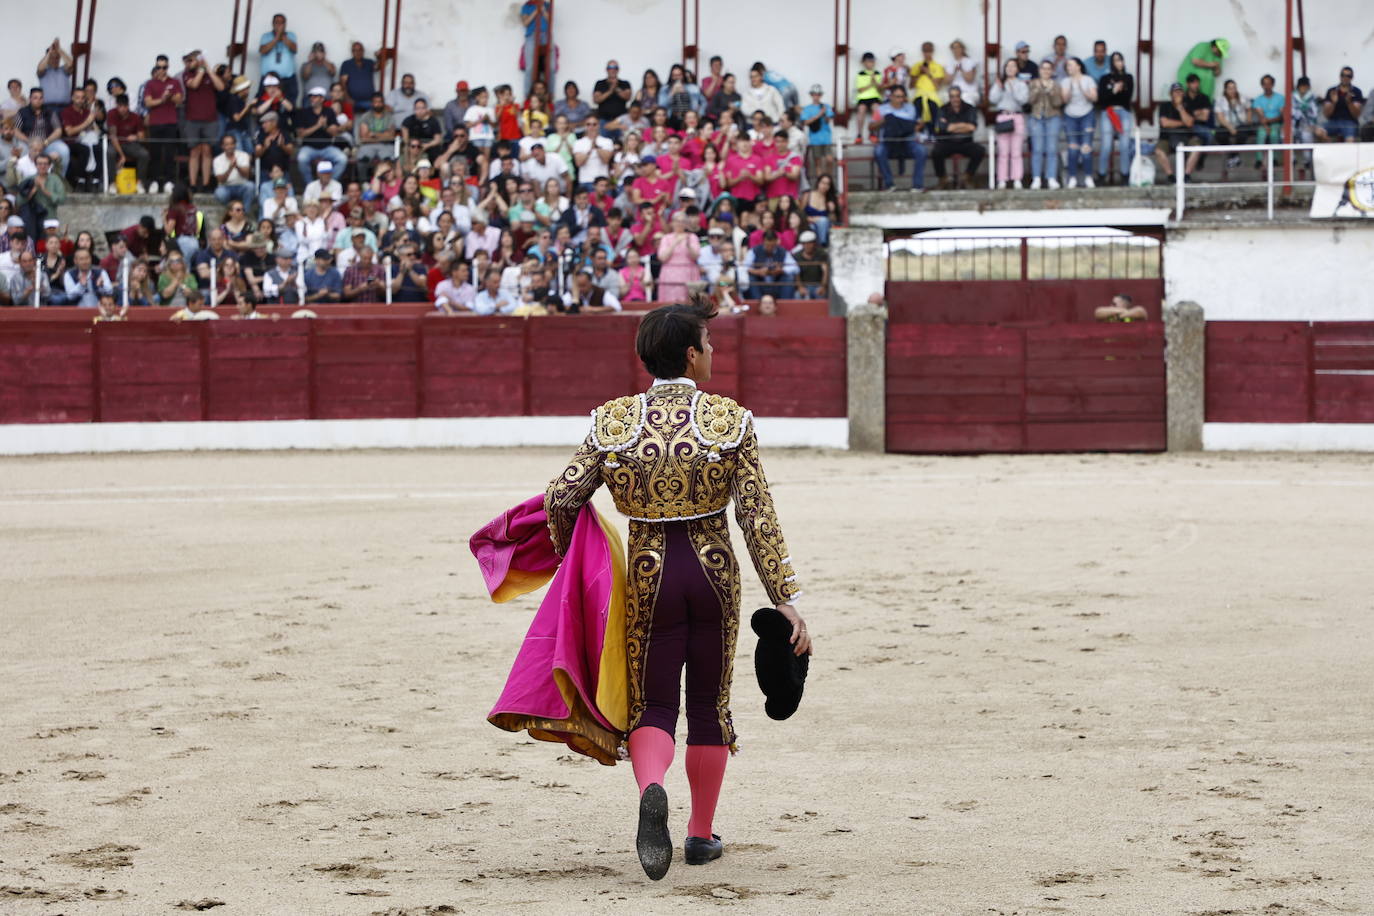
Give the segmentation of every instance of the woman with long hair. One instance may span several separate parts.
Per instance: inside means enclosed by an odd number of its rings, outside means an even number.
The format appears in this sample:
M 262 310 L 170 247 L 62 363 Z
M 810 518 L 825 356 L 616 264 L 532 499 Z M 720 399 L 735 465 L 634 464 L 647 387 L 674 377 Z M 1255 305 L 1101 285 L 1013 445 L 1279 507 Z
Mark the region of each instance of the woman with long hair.
M 198 289 L 198 284 L 194 276 L 189 273 L 185 257 L 178 253 L 169 253 L 164 260 L 164 272 L 158 277 L 157 290 L 157 300 L 160 305 L 182 306 L 186 304 L 185 293 Z
M 130 305 L 145 306 L 154 304 L 157 300 L 157 293 L 152 282 L 148 263 L 142 259 L 136 259 L 130 267 L 128 287 L 128 301 Z
M 1028 88 L 1028 103 L 1030 107 L 1031 169 L 1032 176 L 1031 189 L 1039 189 L 1042 185 L 1042 175 L 1050 190 L 1061 187 L 1057 177 L 1059 162 L 1058 150 L 1064 100 L 1060 86 L 1054 77 L 1054 64 L 1049 61 L 1042 61 L 1036 77 L 1030 80 Z
M 226 257 L 220 261 L 216 289 L 216 305 L 238 305 L 252 300 L 251 290 L 247 281 L 240 271 L 238 262 L 232 258 Z
M 1131 165 L 1134 157 L 1134 145 L 1132 137 L 1134 123 L 1133 104 L 1135 89 L 1133 76 L 1126 71 L 1125 57 L 1119 52 L 1112 52 L 1108 71 L 1098 80 L 1098 154 L 1096 170 L 1099 183 L 1127 185 Z M 1117 172 L 1110 172 L 1110 162 L 1114 138 L 1117 146 Z
M 1092 167 L 1092 142 L 1095 118 L 1094 108 L 1097 100 L 1097 85 L 1084 71 L 1081 59 L 1070 56 L 1065 62 L 1066 77 L 1060 81 L 1067 146 L 1066 188 L 1076 188 L 1081 180 L 1087 189 L 1095 186 Z
M 247 239 L 253 228 L 246 214 L 245 208 L 239 200 L 231 200 L 226 206 L 224 219 L 219 228 L 224 236 L 226 244 L 233 252 L 241 253 L 250 249 Z
M 838 218 L 838 195 L 835 190 L 833 177 L 829 174 L 822 174 L 817 178 L 813 187 L 803 195 L 803 211 L 817 235 L 818 242 L 823 246 L 828 245 L 830 227 Z
M 1241 94 L 1234 79 L 1227 79 L 1223 85 L 1223 91 L 1214 102 L 1213 111 L 1217 127 L 1215 138 L 1216 144 L 1233 145 L 1252 142 L 1252 101 Z M 1229 177 L 1229 171 L 1241 165 L 1241 155 L 1233 153 L 1226 160 L 1223 178 Z
M 1029 98 L 1029 82 L 1021 79 L 1018 60 L 1014 57 L 1006 60 L 1002 70 L 990 88 L 989 99 L 996 112 L 995 129 L 997 154 L 996 175 L 998 189 L 1021 189 L 1024 175 L 1023 153 L 1026 135 L 1024 110 Z
M 646 112 L 651 111 L 659 105 L 659 95 L 663 88 L 661 81 L 656 71 L 651 68 L 644 72 L 640 89 L 632 97 L 632 101 L 638 101 Z

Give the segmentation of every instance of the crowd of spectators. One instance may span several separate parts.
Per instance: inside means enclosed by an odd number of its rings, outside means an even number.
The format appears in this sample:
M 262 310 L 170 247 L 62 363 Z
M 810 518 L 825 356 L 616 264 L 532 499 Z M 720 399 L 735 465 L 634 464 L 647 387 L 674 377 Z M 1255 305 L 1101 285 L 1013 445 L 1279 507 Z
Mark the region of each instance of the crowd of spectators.
M 1066 36 L 1055 37 L 1051 53 L 1036 62 L 1028 42 L 1021 41 L 988 84 L 985 114 L 980 111 L 982 84 L 979 61 L 969 56 L 963 41 L 954 40 L 944 61 L 938 60 L 933 42 L 923 43 L 920 58 L 911 64 L 900 47 L 889 51 L 890 64 L 879 71 L 875 55 L 867 52 L 853 81 L 858 143 L 871 142 L 882 188 L 894 187 L 891 160 L 912 161 L 912 189 L 924 188 L 926 161 L 931 163 L 940 188 L 977 186 L 974 177 L 987 152 L 973 136 L 984 122 L 995 135 L 995 179 L 997 189 L 1084 187 L 1127 183 L 1135 153 L 1134 137 L 1137 85 L 1120 52 L 1109 52 L 1106 41 L 1094 41 L 1091 57 L 1072 56 Z M 1281 143 L 1285 98 L 1272 75 L 1262 76 L 1253 96 L 1242 92 L 1234 79 L 1221 79 L 1231 44 L 1224 38 L 1201 41 L 1188 51 L 1155 117 L 1160 133 L 1152 155 L 1165 180 L 1176 181 L 1171 151 L 1181 145 Z M 1291 112 L 1294 142 L 1374 141 L 1374 109 L 1367 109 L 1350 67 L 1342 68 L 1337 85 L 1316 96 L 1306 75 L 1295 80 Z M 958 180 L 946 170 L 951 157 L 962 157 L 966 164 Z M 1246 163 L 1238 155 L 1226 158 L 1222 179 Z M 1189 156 L 1183 180 L 1190 180 L 1201 156 Z M 1256 154 L 1253 167 L 1264 168 L 1265 160 Z
M 341 65 L 316 41 L 307 53 L 280 13 L 259 43 L 261 82 L 209 65 L 199 49 L 187 53 L 177 74 L 161 56 L 134 93 L 120 77 L 108 80 L 103 102 L 96 81 L 74 87 L 70 59 L 55 40 L 39 65 L 40 84 L 27 98 L 12 80 L 0 164 L 7 195 L 0 207 L 6 231 L 0 243 L 0 301 L 31 304 L 37 275 L 39 303 L 95 305 L 103 288 L 132 303 L 187 306 L 186 318 L 199 313 L 191 292 L 212 303 L 432 302 L 443 313 L 523 315 L 615 311 L 630 302 L 672 300 L 703 290 L 726 308 L 743 310 L 749 300 L 829 297 L 829 230 L 839 217 L 832 139 L 833 110 L 817 85 L 804 103 L 790 83 L 758 62 L 740 81 L 715 57 L 704 80 L 678 64 L 644 73 L 636 88 L 611 60 L 589 91 L 569 80 L 557 96 L 535 79 L 522 99 L 510 85 L 484 86 L 457 79 L 451 98 L 432 97 L 407 73 L 398 88 L 383 93 L 374 61 L 357 41 Z M 136 190 L 167 195 L 162 212 L 122 231 L 96 265 L 75 260 L 103 243 L 82 232 L 72 241 L 59 213 L 70 192 L 107 192 L 120 169 L 132 169 Z M 193 196 L 210 191 L 224 207 L 222 220 L 209 220 Z

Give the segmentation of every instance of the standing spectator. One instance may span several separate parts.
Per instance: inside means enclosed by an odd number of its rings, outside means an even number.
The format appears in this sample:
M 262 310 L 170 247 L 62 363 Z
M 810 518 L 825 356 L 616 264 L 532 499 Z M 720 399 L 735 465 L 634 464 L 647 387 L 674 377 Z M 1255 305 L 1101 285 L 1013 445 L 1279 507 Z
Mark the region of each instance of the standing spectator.
M 466 126 L 464 117 L 467 109 L 472 103 L 469 83 L 465 80 L 459 80 L 455 87 L 455 98 L 447 103 L 443 110 L 442 119 L 445 136 L 451 136 L 460 127 Z
M 1019 66 L 1015 58 L 1005 60 L 1001 73 L 990 88 L 989 98 L 996 111 L 995 128 L 997 151 L 996 176 L 998 189 L 1021 189 L 1024 175 L 1023 151 L 1026 135 L 1024 110 L 1029 98 L 1029 83 L 1019 78 Z M 1000 125 L 1011 124 L 1010 130 Z
M 286 29 L 286 15 L 279 13 L 273 16 L 271 30 L 263 35 L 259 43 L 260 59 L 260 70 L 264 77 L 263 84 L 267 85 L 266 76 L 275 73 L 283 97 L 294 106 L 299 97 L 299 86 L 296 74 L 298 45 L 296 35 Z
M 799 299 L 823 299 L 829 296 L 829 261 L 827 252 L 820 246 L 815 232 L 808 230 L 801 233 L 799 239 L 800 245 L 794 254 L 798 267 L 798 286 L 796 294 Z
M 523 132 L 520 126 L 520 110 L 515 102 L 512 88 L 507 84 L 502 84 L 495 87 L 493 91 L 495 95 L 494 120 L 496 126 L 497 138 L 502 141 L 518 141 L 521 137 Z
M 40 153 L 35 157 L 36 173 L 20 182 L 17 191 L 16 198 L 19 205 L 18 212 L 24 223 L 28 236 L 36 239 L 39 235 L 39 229 L 45 220 L 56 218 L 59 206 L 66 200 L 67 189 L 63 179 L 52 170 L 53 160 L 47 153 Z
M 1158 121 L 1160 133 L 1155 149 L 1155 162 L 1171 180 L 1178 181 L 1181 177 L 1174 174 L 1172 151 L 1176 148 L 1185 145 L 1196 145 L 1202 141 L 1196 131 L 1196 119 L 1189 105 L 1184 87 L 1175 82 L 1170 88 L 1170 99 L 1160 104 Z M 1185 164 L 1185 174 L 1182 179 L 1188 181 L 1200 158 L 1200 153 L 1189 154 Z
M 1096 83 L 1084 73 L 1081 59 L 1069 56 L 1065 64 L 1066 76 L 1059 82 L 1064 103 L 1064 119 L 1068 150 L 1068 157 L 1066 175 L 1068 188 L 1076 188 L 1081 178 L 1084 187 L 1091 188 L 1095 187 L 1092 164 L 1092 138 L 1094 130 L 1095 106 L 1098 95 Z
M 1134 96 L 1134 78 L 1126 70 L 1124 55 L 1119 52 L 1113 52 L 1110 59 L 1109 70 L 1098 82 L 1098 160 L 1096 169 L 1098 180 L 1106 184 L 1127 184 L 1134 150 L 1131 133 L 1134 123 L 1132 104 Z M 1117 172 L 1110 172 L 1110 161 L 1114 136 L 1117 143 Z
M 972 179 L 986 154 L 984 146 L 974 140 L 974 134 L 977 129 L 977 114 L 973 106 L 963 103 L 961 90 L 956 85 L 949 88 L 949 102 L 938 109 L 935 124 L 936 143 L 930 157 L 942 190 L 951 187 L 951 182 L 946 175 L 946 160 L 953 155 L 965 156 L 965 169 L 960 181 L 960 187 L 972 188 Z
M 472 143 L 484 153 L 488 152 L 493 144 L 495 136 L 495 114 L 492 108 L 487 105 L 489 91 L 483 86 L 479 86 L 471 91 L 472 104 L 464 112 L 464 120 Z
M 194 191 L 208 191 L 212 188 L 211 177 L 213 156 L 211 146 L 219 135 L 219 117 L 216 94 L 225 90 L 226 86 L 217 73 L 208 67 L 202 53 L 197 49 L 184 56 L 185 69 L 181 75 L 184 94 L 185 141 L 189 150 L 189 181 Z
M 907 63 L 905 51 L 894 49 L 889 54 L 890 62 L 889 66 L 885 67 L 882 74 L 882 90 L 885 97 L 889 97 L 893 89 L 900 87 L 909 92 L 911 85 L 911 71 Z
M 742 103 L 742 98 L 737 90 L 737 81 L 735 75 L 727 72 L 722 78 L 721 88 L 709 100 L 707 114 L 709 118 L 718 120 L 737 111 Z M 635 113 L 632 106 L 631 114 Z
M 254 154 L 259 162 L 263 180 L 259 190 L 260 199 L 270 196 L 277 180 L 287 181 L 285 176 L 289 174 L 295 151 L 294 146 L 280 128 L 280 119 L 277 113 L 269 111 L 260 117 L 260 129 L 254 148 Z
M 326 89 L 316 87 L 310 90 L 308 104 L 296 113 L 296 132 L 301 146 L 295 157 L 302 175 L 312 174 L 316 163 L 323 160 L 332 164 L 332 171 L 341 173 L 347 165 L 347 156 L 333 144 L 334 137 L 340 131 L 335 112 L 325 103 Z
M 1199 91 L 1210 98 L 1213 94 L 1215 82 L 1222 72 L 1222 60 L 1228 56 L 1230 44 L 1224 37 L 1201 42 L 1191 48 L 1180 65 L 1177 74 L 1177 82 L 1186 85 L 1190 76 L 1196 76 L 1199 80 Z
M 152 156 L 150 193 L 158 194 L 160 182 L 162 191 L 167 191 L 176 179 L 176 148 L 179 138 L 177 109 L 183 98 L 183 90 L 181 82 L 168 74 L 168 64 L 160 60 L 153 70 L 152 76 L 144 85 L 142 103 L 147 113 L 147 120 Z
M 881 121 L 878 140 L 874 153 L 884 191 L 894 186 L 889 160 L 890 151 L 895 150 L 899 157 L 911 158 L 913 162 L 912 190 L 922 190 L 927 150 L 917 137 L 918 114 L 915 106 L 908 101 L 905 90 L 899 87 L 894 89 L 889 100 L 878 107 L 878 117 Z
M 428 106 L 429 100 L 426 94 L 417 90 L 414 74 L 407 73 L 402 76 L 400 88 L 391 89 L 386 98 L 388 106 L 392 109 L 394 126 L 399 129 L 406 118 L 410 117 L 414 112 L 416 101 L 423 100 Z
M 659 106 L 659 97 L 663 87 L 655 69 L 650 68 L 645 70 L 642 79 L 640 89 L 634 94 L 633 101 L 639 102 L 645 111 L 653 112 Z
M 950 45 L 951 63 L 947 71 L 949 75 L 949 85 L 959 87 L 963 104 L 976 108 L 980 105 L 981 87 L 979 80 L 980 63 L 968 55 L 963 40 L 956 39 Z
M 328 91 L 335 80 L 338 71 L 336 65 L 328 60 L 325 45 L 321 42 L 315 41 L 305 62 L 301 65 L 300 72 L 301 88 L 308 96 L 312 89 L 319 88 Z
M 525 32 L 521 60 L 525 75 L 524 96 L 530 96 L 533 82 L 541 76 L 547 81 L 552 80 L 556 53 L 550 46 L 549 24 L 551 0 L 529 0 L 522 5 L 520 13 Z
M 1058 150 L 1064 100 L 1061 88 L 1053 77 L 1053 65 L 1047 60 L 1040 64 L 1038 77 L 1030 82 L 1028 89 L 1028 101 L 1030 112 L 1031 163 L 1032 180 L 1031 189 L 1041 189 L 1043 177 L 1049 189 L 1058 189 L 1060 184 L 1057 178 L 1059 159 Z
M 343 287 L 342 278 L 332 264 L 330 252 L 323 247 L 314 252 L 313 269 L 305 272 L 304 283 L 306 291 L 305 303 L 337 302 L 340 300 Z
M 1235 79 L 1226 79 L 1221 96 L 1217 99 L 1213 110 L 1216 123 L 1216 140 L 1221 145 L 1236 145 L 1250 143 L 1252 128 L 1251 124 L 1252 104 L 1249 99 L 1240 94 Z M 1225 165 L 1226 170 L 1237 168 L 1241 165 L 1241 156 L 1233 152 L 1227 159 Z
M 587 102 L 580 97 L 580 91 L 577 83 L 570 80 L 564 84 L 564 97 L 555 103 L 553 111 L 555 116 L 561 115 L 567 118 L 569 122 L 579 124 L 583 123 L 591 113 L 591 109 Z
M 776 124 L 784 111 L 784 102 L 779 91 L 764 81 L 764 70 L 756 65 L 749 73 L 749 86 L 744 89 L 739 110 L 749 118 L 757 111 L 762 112 L 769 122 Z
M 810 103 L 801 110 L 800 119 L 807 132 L 807 163 L 810 174 L 832 173 L 834 166 L 832 124 L 834 113 L 833 109 L 823 101 L 823 87 L 819 84 L 813 84 L 810 88 Z
M 420 156 L 424 158 L 436 158 L 442 150 L 444 133 L 443 124 L 432 114 L 425 99 L 417 99 L 414 104 L 413 113 L 402 122 L 401 129 L 403 141 L 408 146 L 418 139 L 420 145 Z
M 222 204 L 228 204 L 230 200 L 237 200 L 248 210 L 255 209 L 257 194 L 253 184 L 252 157 L 246 152 L 238 149 L 235 136 L 227 132 L 221 141 L 221 153 L 212 162 L 216 182 L 215 197 Z
M 680 64 L 674 64 L 670 69 L 667 83 L 660 92 L 659 101 L 660 106 L 668 111 L 670 123 L 675 129 L 680 129 L 683 123 L 683 117 L 689 112 L 694 112 L 699 116 L 706 114 L 707 101 L 694 80 L 690 78 L 684 66 Z
M 1295 83 L 1292 103 L 1293 133 L 1294 141 L 1300 143 L 1316 143 L 1320 120 L 1321 103 L 1311 88 L 1310 79 L 1306 76 L 1300 76 Z M 1299 153 L 1299 158 L 1310 164 L 1312 156 L 1310 152 Z
M 1316 130 L 1317 139 L 1323 142 L 1355 142 L 1358 134 L 1358 124 L 1364 105 L 1364 97 L 1360 89 L 1353 84 L 1353 68 L 1346 66 L 1340 72 L 1339 83 L 1326 91 L 1321 107 L 1322 123 Z
M 745 258 L 744 265 L 750 278 L 750 286 L 746 298 L 757 299 L 766 293 L 782 299 L 794 298 L 794 284 L 799 268 L 791 253 L 778 244 L 777 234 L 770 230 L 765 233 L 761 244 L 751 248 Z M 904 96 L 904 91 L 899 88 L 893 93 L 901 92 Z
M 614 146 L 610 139 L 601 135 L 601 125 L 597 116 L 589 115 L 584 122 L 584 135 L 573 144 L 573 160 L 577 169 L 577 179 L 580 186 L 590 188 L 599 178 L 610 177 L 610 164 L 614 155 Z
M 71 155 L 68 145 L 62 140 L 63 130 L 60 115 L 45 105 L 45 94 L 41 88 L 32 88 L 29 95 L 29 105 L 18 112 L 15 120 L 16 136 L 30 149 L 36 146 L 58 164 L 58 172 L 65 173 Z
M 685 301 L 688 294 L 688 284 L 701 281 L 701 272 L 696 263 L 701 250 L 697 236 L 688 231 L 686 218 L 682 211 L 675 211 L 670 218 L 670 231 L 662 237 L 658 245 L 657 256 L 660 264 L 659 283 L 659 296 L 666 301 Z
M 369 110 L 378 88 L 375 81 L 376 63 L 372 58 L 366 58 L 364 44 L 355 40 L 351 46 L 351 57 L 339 67 L 339 79 L 353 103 L 356 112 L 360 114 Z
M 710 58 L 708 62 L 708 74 L 700 81 L 700 90 L 708 102 L 720 91 L 723 85 L 723 60 L 718 54 Z
M 1260 81 L 1262 91 L 1253 101 L 1253 120 L 1256 125 L 1257 136 L 1255 142 L 1261 144 L 1273 144 L 1282 143 L 1282 131 L 1281 127 L 1285 98 L 1283 94 L 1275 92 L 1275 78 L 1271 75 L 1265 74 Z M 1255 160 L 1258 168 L 1262 160 L 1258 153 Z M 1306 142 L 1295 137 L 1295 142 Z
M 767 181 L 764 191 L 770 207 L 777 207 L 779 202 L 784 199 L 795 200 L 800 192 L 800 184 L 803 171 L 803 156 L 789 150 L 787 143 L 788 135 L 784 130 L 778 130 L 773 136 L 773 146 L 771 151 L 764 150 L 765 162 L 765 170 L 763 176 Z
M 1084 71 L 1095 83 L 1100 85 L 1101 79 L 1110 71 L 1111 67 L 1107 52 L 1107 43 L 1102 40 L 1096 40 L 1094 44 L 1093 56 L 1084 61 Z
M 37 65 L 37 76 L 49 112 L 55 114 L 71 102 L 73 89 L 74 62 L 72 58 L 61 45 L 60 39 L 54 38 Z
M 620 69 L 617 61 L 611 60 L 606 63 L 606 78 L 597 81 L 593 88 L 592 102 L 596 107 L 596 114 L 603 127 L 616 120 L 626 113 L 629 104 L 633 95 L 633 89 L 629 82 L 620 78 Z
M 861 66 L 855 76 L 855 94 L 857 125 L 854 131 L 855 143 L 863 144 L 868 133 L 867 126 L 877 118 L 876 112 L 878 107 L 883 101 L 881 73 L 875 69 L 876 59 L 872 52 L 865 52 L 861 60 Z
M 946 72 L 941 64 L 934 59 L 934 44 L 928 41 L 921 44 L 922 59 L 911 67 L 912 87 L 912 96 L 920 111 L 922 122 L 932 122 L 935 112 L 940 106 L 939 89 L 948 82 Z
M 1036 78 L 1039 73 L 1039 66 L 1031 60 L 1031 49 L 1028 43 L 1024 41 L 1018 41 L 1015 47 L 1015 58 L 1017 62 L 1019 79 L 1030 81 Z
M 96 123 L 96 112 L 89 102 L 84 89 L 76 87 L 71 94 L 71 104 L 63 109 L 60 116 L 64 139 L 67 144 L 71 158 L 67 173 L 69 184 L 72 190 L 86 192 L 102 190 L 98 164 L 100 155 L 96 148 L 101 133 Z
M 113 286 L 105 271 L 93 264 L 91 252 L 86 249 L 77 249 L 73 256 L 73 266 L 64 276 L 65 302 L 80 307 L 95 308 L 102 294 L 113 294 Z
M 221 114 L 226 120 L 225 132 L 234 135 L 239 148 L 243 150 L 253 149 L 252 127 L 253 123 L 253 107 L 248 97 L 252 84 L 248 77 L 240 75 L 232 80 L 228 93 L 224 93 L 220 105 Z
M 1061 34 L 1055 37 L 1053 41 L 1053 54 L 1044 59 L 1052 64 L 1055 80 L 1062 80 L 1068 75 L 1067 68 L 1067 62 L 1069 58 L 1067 54 L 1067 37 Z

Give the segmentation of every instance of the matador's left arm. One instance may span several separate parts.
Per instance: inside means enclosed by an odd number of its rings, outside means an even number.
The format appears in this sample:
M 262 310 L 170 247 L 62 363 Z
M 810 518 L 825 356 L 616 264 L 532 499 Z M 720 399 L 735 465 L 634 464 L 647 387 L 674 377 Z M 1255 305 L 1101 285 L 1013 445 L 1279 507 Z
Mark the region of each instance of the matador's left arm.
M 742 532 L 756 571 L 773 605 L 790 604 L 801 595 L 761 463 L 753 421 L 748 419 L 748 426 L 738 448 L 735 473 L 731 483 L 736 519 Z
M 581 509 L 591 498 L 596 488 L 602 483 L 601 469 L 604 453 L 598 449 L 590 433 L 560 475 L 552 481 L 546 491 L 544 505 L 550 534 L 556 551 L 561 556 L 565 554 Z

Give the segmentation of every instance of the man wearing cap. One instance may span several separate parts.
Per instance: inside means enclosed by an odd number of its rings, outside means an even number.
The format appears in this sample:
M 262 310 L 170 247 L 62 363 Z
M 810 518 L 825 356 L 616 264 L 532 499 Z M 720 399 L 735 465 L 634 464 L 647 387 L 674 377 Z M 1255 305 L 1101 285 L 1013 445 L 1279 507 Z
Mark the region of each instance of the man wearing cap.
M 221 152 L 213 161 L 212 166 L 216 182 L 215 197 L 222 205 L 226 205 L 233 199 L 243 204 L 245 211 L 251 212 L 255 209 L 256 197 L 252 182 L 252 160 L 248 153 L 238 149 L 236 136 L 227 132 L 221 141 Z
M 799 237 L 799 246 L 793 252 L 798 268 L 796 297 L 800 299 L 828 299 L 829 269 L 829 261 L 827 252 L 819 246 L 815 231 L 806 230 Z
M 1029 81 L 1038 77 L 1039 71 L 1039 65 L 1031 60 L 1030 45 L 1024 41 L 1018 41 L 1015 47 L 1015 57 L 1018 69 L 1018 78 Z
M 287 213 L 293 213 L 299 214 L 299 204 L 296 198 L 292 196 L 289 182 L 284 178 L 278 178 L 271 181 L 272 191 L 272 196 L 263 202 L 261 206 L 261 218 L 272 220 L 278 230 L 284 229 Z
M 304 282 L 306 292 L 305 303 L 338 302 L 341 297 L 343 287 L 342 278 L 331 262 L 331 253 L 326 249 L 321 248 L 314 252 L 314 262 L 312 268 L 305 271 Z
M 298 97 L 297 66 L 297 57 L 298 45 L 296 35 L 286 29 L 287 20 L 284 14 L 278 13 L 272 17 L 272 30 L 264 34 L 259 42 L 260 60 L 260 71 L 265 76 L 270 73 L 277 76 L 283 96 L 294 105 Z
M 404 145 L 408 150 L 412 148 L 414 142 L 418 141 L 420 145 L 418 153 L 412 153 L 416 159 L 437 157 L 442 150 L 444 131 L 442 122 L 430 112 L 427 100 L 423 98 L 416 98 L 413 103 L 413 112 L 401 122 L 401 131 Z
M 334 110 L 326 102 L 327 90 L 317 87 L 310 89 L 307 105 L 296 112 L 295 125 L 300 148 L 296 156 L 298 166 L 303 176 L 314 173 L 316 163 L 324 160 L 331 164 L 331 171 L 341 173 L 347 165 L 347 158 L 343 151 L 333 145 L 335 136 L 341 131 Z
M 201 51 L 195 49 L 182 57 L 185 68 L 180 78 L 184 87 L 184 137 L 189 150 L 189 178 L 193 191 L 207 191 L 211 189 L 212 146 L 219 134 L 219 115 L 216 94 L 225 90 L 226 86 L 218 74 L 208 67 Z
M 1197 131 L 1198 122 L 1183 86 L 1176 82 L 1170 86 L 1170 99 L 1159 104 L 1159 120 L 1160 132 L 1154 155 L 1157 164 L 1172 181 L 1178 181 L 1179 177 L 1174 174 L 1174 149 L 1186 145 L 1197 145 L 1202 141 Z M 1199 161 L 1201 153 L 1193 152 L 1186 159 L 1184 181 L 1189 180 Z M 1211 112 L 1207 109 L 1198 108 L 1198 113 L 1204 118 Z M 1198 77 L 1194 75 L 1189 78 L 1196 84 Z
M 633 91 L 630 83 L 620 78 L 620 69 L 617 60 L 609 60 L 606 65 L 606 78 L 597 81 L 593 86 L 592 101 L 595 106 L 595 114 L 603 128 L 626 113 Z M 619 137 L 608 129 L 607 136 L 613 140 Z
M 315 41 L 312 46 L 306 61 L 302 64 L 300 70 L 301 85 L 307 96 L 313 88 L 323 88 L 327 93 L 334 80 L 338 69 L 332 62 L 327 59 L 325 45 L 319 41 Z
M 264 180 L 259 192 L 260 197 L 265 199 L 273 195 L 275 184 L 278 179 L 285 181 L 285 176 L 289 174 L 294 152 L 294 146 L 286 135 L 280 128 L 280 119 L 278 113 L 270 111 L 260 116 L 260 130 L 255 142 L 254 153 L 259 162 Z
M 1199 80 L 1199 91 L 1210 97 L 1214 96 L 1215 79 L 1221 75 L 1223 59 L 1229 55 L 1230 42 L 1222 37 L 1200 42 L 1192 47 L 1186 55 L 1177 72 L 1177 83 L 1186 84 L 1190 75 L 1196 75 Z
M 317 203 L 323 198 L 327 196 L 331 202 L 340 199 L 342 195 L 342 186 L 334 177 L 334 168 L 331 162 L 323 161 L 318 164 L 316 171 L 317 177 L 306 185 L 302 197 L 302 204 Z
M 305 298 L 305 289 L 303 272 L 296 262 L 296 251 L 279 246 L 274 254 L 275 266 L 263 276 L 262 287 L 264 301 L 282 304 L 298 304 Z
M 823 87 L 819 84 L 814 84 L 809 88 L 810 103 L 801 109 L 800 116 L 801 125 L 807 132 L 807 161 L 812 174 L 823 174 L 832 172 L 834 167 L 832 124 L 834 113 L 833 109 L 823 101 Z
M 460 80 L 456 83 L 455 92 L 455 97 L 446 104 L 443 111 L 443 124 L 445 135 L 451 137 L 458 128 L 465 125 L 464 115 L 471 104 L 469 83 L 465 80 Z

